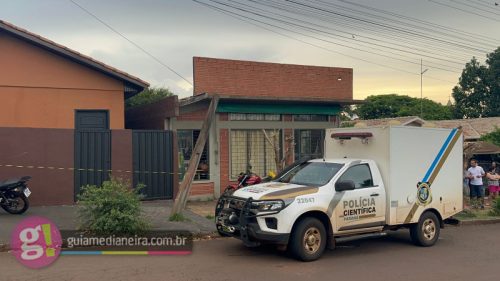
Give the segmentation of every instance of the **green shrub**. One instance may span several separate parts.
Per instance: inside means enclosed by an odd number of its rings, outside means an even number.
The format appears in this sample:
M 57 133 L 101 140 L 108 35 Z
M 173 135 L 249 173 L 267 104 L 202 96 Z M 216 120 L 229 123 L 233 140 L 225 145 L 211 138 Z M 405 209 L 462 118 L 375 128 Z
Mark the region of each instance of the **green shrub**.
M 79 217 L 81 221 L 80 230 L 96 235 L 138 235 L 149 229 L 150 225 L 146 220 L 142 213 L 140 200 L 143 196 L 139 193 L 142 186 L 139 186 L 135 189 L 129 188 L 130 184 L 120 179 L 112 178 L 108 181 L 104 181 L 101 187 L 91 185 L 83 187 L 83 192 L 78 196 L 80 208 L 78 208 Z
M 498 197 L 497 199 L 493 201 L 492 205 L 492 209 L 491 209 L 489 214 L 493 216 L 500 216 L 500 200 Z

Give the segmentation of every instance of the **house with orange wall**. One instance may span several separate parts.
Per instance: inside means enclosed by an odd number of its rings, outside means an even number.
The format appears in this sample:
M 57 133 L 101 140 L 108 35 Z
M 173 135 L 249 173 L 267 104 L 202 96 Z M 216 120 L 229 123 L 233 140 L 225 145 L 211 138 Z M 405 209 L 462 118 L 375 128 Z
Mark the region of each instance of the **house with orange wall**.
M 87 129 L 95 127 L 101 129 L 123 129 L 125 124 L 124 115 L 124 100 L 138 93 L 150 85 L 147 82 L 54 42 L 9 23 L 0 20 L 0 103 L 3 107 L 0 111 L 0 127 L 61 128 L 72 129 L 79 127 Z

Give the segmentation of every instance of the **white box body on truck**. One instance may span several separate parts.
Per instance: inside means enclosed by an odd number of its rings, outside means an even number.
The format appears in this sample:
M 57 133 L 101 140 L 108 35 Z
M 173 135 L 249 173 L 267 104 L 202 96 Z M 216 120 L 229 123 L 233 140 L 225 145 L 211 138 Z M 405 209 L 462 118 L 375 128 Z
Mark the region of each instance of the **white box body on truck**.
M 444 220 L 461 211 L 463 206 L 462 183 L 462 134 L 460 129 L 445 129 L 392 126 L 391 127 L 345 128 L 327 130 L 325 140 L 325 158 L 297 162 L 283 171 L 274 181 L 242 188 L 232 193 L 221 196 L 216 209 L 216 225 L 220 234 L 239 238 L 248 246 L 270 243 L 286 245 L 297 258 L 306 261 L 318 259 L 326 247 L 333 247 L 336 242 L 370 236 L 384 235 L 387 231 L 404 227 L 410 229 L 411 239 L 418 245 L 431 247 L 437 240 Z

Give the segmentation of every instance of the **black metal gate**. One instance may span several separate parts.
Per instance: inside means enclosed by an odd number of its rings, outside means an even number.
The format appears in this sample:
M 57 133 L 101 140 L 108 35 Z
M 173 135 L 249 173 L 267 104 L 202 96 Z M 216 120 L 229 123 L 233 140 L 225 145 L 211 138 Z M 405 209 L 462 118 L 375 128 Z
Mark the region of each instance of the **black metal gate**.
M 82 186 L 89 185 L 101 185 L 103 181 L 109 179 L 109 175 L 111 168 L 111 131 L 107 130 L 75 130 L 75 169 L 74 173 L 75 177 L 75 200 L 80 191 Z
M 133 161 L 134 177 L 133 175 L 134 186 L 141 184 L 146 186 L 142 191 L 147 199 L 173 199 L 173 157 L 173 133 L 170 131 L 146 130 L 133 130 Z

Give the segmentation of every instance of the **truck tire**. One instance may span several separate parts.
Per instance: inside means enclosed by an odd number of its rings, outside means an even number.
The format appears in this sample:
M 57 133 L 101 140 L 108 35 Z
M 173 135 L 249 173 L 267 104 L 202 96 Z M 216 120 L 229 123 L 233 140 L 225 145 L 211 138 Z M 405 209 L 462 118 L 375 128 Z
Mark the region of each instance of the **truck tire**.
M 440 223 L 438 217 L 432 212 L 426 212 L 421 215 L 418 223 L 414 224 L 410 226 L 410 233 L 411 239 L 414 244 L 418 246 L 426 247 L 433 246 L 439 238 L 440 230 Z
M 297 259 L 304 261 L 313 261 L 319 258 L 325 250 L 327 238 L 325 227 L 321 221 L 312 217 L 306 217 L 298 222 L 291 234 L 289 245 L 289 249 L 292 255 Z

